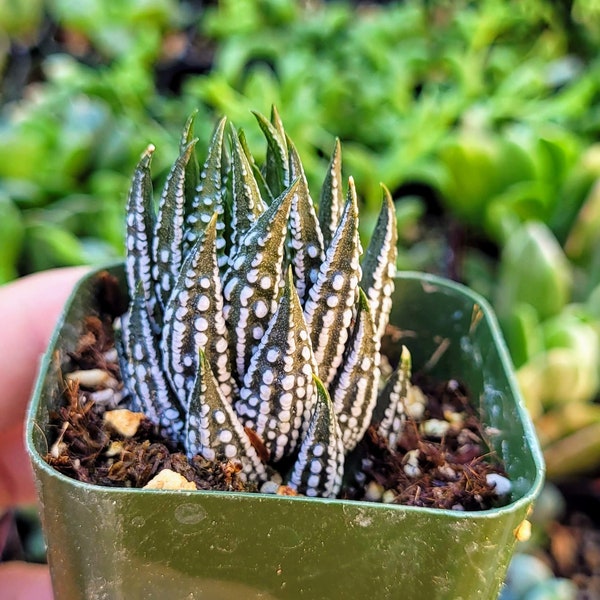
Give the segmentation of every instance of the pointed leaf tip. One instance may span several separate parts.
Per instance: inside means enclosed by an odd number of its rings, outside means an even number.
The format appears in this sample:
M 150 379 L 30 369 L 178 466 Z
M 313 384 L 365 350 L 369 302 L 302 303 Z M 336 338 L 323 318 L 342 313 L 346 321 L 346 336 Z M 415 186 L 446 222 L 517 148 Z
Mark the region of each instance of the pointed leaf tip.
M 293 467 L 287 484 L 300 493 L 314 497 L 336 497 L 341 488 L 344 466 L 344 450 L 339 425 L 331 401 L 323 383 L 318 377 L 314 376 L 313 381 L 315 388 L 315 400 L 313 414 L 308 429 L 300 446 L 297 459 Z

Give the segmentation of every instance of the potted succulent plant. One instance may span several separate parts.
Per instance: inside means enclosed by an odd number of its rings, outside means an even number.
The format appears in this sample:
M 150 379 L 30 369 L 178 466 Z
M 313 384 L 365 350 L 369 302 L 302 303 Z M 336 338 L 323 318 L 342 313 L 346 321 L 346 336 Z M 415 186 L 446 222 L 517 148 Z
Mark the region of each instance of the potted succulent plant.
M 256 115 L 267 140 L 266 166 L 258 168 L 241 133 L 219 121 L 202 170 L 195 161 L 191 118 L 183 133 L 180 154 L 169 173 L 155 213 L 150 170 L 152 146 L 144 153 L 133 178 L 127 213 L 127 259 L 123 264 L 88 275 L 74 291 L 45 357 L 27 423 L 27 440 L 38 484 L 56 598 L 362 598 L 373 595 L 383 598 L 496 598 L 520 528 L 541 485 L 543 468 L 537 441 L 521 402 L 497 324 L 485 301 L 461 286 L 426 274 L 396 273 L 396 228 L 393 202 L 385 188 L 379 222 L 361 262 L 357 198 L 351 178 L 344 197 L 339 141 L 334 150 L 316 212 L 298 155 L 275 110 L 269 119 Z M 461 381 L 490 435 L 491 451 L 501 458 L 512 486 L 508 502 L 476 512 L 395 504 L 350 500 L 339 493 L 370 477 L 361 441 L 368 429 L 383 446 L 395 447 L 412 405 L 420 403 L 419 389 L 410 382 L 411 366 L 440 380 Z M 92 452 L 83 461 L 109 459 L 108 479 L 127 471 L 123 455 L 155 452 L 149 467 L 124 475 L 119 487 L 106 487 L 89 478 L 90 468 L 67 456 L 65 439 L 81 447 L 89 436 Z M 92 353 L 103 368 L 73 373 L 73 364 L 92 335 L 83 325 L 94 315 L 114 326 L 115 351 L 99 343 Z M 184 453 L 165 461 L 149 440 L 133 451 L 127 444 L 142 423 Z M 111 405 L 96 438 L 81 427 L 102 403 Z M 416 478 L 420 472 L 419 449 L 402 463 L 405 476 Z M 200 470 L 224 485 L 215 489 L 196 490 Z M 90 378 L 104 381 L 106 390 L 81 393 L 80 388 L 97 386 Z M 103 427 L 119 432 L 119 442 L 108 443 Z M 168 472 L 177 479 L 177 489 L 155 489 L 173 486 L 162 477 Z M 122 417 L 135 424 L 131 433 L 119 428 Z M 132 478 L 147 483 L 145 489 L 132 488 Z M 383 335 L 391 324 L 394 343 Z M 78 480 L 57 471 L 61 465 Z M 390 380 L 380 386 L 385 370 Z

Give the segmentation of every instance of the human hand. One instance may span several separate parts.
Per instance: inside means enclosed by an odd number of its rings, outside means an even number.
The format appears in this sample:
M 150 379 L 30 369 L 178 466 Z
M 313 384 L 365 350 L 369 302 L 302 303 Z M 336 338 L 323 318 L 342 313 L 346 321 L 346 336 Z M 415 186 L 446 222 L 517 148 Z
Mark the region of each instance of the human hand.
M 26 407 L 33 387 L 41 356 L 45 349 L 59 314 L 75 283 L 87 271 L 82 266 L 48 271 L 25 277 L 0 288 L 0 314 L 3 322 L 0 331 L 0 517 L 5 510 L 17 505 L 34 502 L 36 498 L 30 464 L 24 446 L 24 423 Z M 49 574 L 46 566 L 11 561 L 0 564 L 0 598 L 7 600 L 52 600 L 52 593 Z

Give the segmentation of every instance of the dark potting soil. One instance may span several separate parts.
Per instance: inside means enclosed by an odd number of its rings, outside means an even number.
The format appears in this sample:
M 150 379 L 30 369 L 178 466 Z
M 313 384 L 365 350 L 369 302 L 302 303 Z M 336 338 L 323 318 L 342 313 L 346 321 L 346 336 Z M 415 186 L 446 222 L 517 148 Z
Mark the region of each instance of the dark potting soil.
M 201 490 L 238 491 L 258 492 L 257 485 L 245 483 L 239 475 L 240 465 L 234 461 L 210 462 L 198 455 L 188 460 L 182 449 L 160 435 L 156 426 L 145 417 L 139 416 L 133 433 L 124 433 L 105 418 L 111 410 L 127 408 L 115 350 L 112 324 L 114 317 L 124 310 L 116 290 L 116 283 L 107 275 L 98 288 L 103 300 L 100 314 L 86 317 L 77 348 L 69 356 L 65 370 L 64 400 L 60 408 L 51 415 L 48 463 L 64 474 L 87 483 L 118 487 L 143 487 L 165 468 L 178 473 Z M 418 420 L 407 417 L 396 448 L 390 448 L 374 426 L 369 429 L 364 439 L 348 458 L 347 466 L 359 475 L 347 479 L 339 498 L 458 510 L 484 510 L 508 503 L 511 493 L 499 493 L 501 485 L 508 484 L 505 472 L 486 440 L 486 431 L 470 401 L 468 391 L 455 380 L 433 382 L 424 380 L 415 380 L 426 396 L 425 412 Z M 261 439 L 251 431 L 247 431 L 260 456 L 265 454 Z M 290 488 L 281 485 L 276 493 L 296 495 Z M 427 423 L 444 423 L 443 433 L 436 427 L 426 427 Z

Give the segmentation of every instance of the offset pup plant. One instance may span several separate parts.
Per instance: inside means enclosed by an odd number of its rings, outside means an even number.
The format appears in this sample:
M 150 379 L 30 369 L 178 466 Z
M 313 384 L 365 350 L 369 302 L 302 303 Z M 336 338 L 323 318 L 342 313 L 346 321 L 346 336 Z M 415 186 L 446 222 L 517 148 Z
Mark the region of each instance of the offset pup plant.
M 394 203 L 384 187 L 381 214 L 361 265 L 357 199 L 353 181 L 349 180 L 347 198 L 342 195 L 341 148 L 337 141 L 320 198 L 320 211 L 317 217 L 301 163 L 294 146 L 285 133 L 276 109 L 270 120 L 256 115 L 268 143 L 265 171 L 259 171 L 240 133 L 229 127 L 230 157 L 226 151 L 227 124 L 223 118 L 216 129 L 197 185 L 191 119 L 185 128 L 180 153 L 167 178 L 155 217 L 150 170 L 151 146 L 144 154 L 135 173 L 128 204 L 126 272 L 131 298 L 128 312 L 120 319 L 118 345 L 123 380 L 131 398 L 130 405 L 159 425 L 164 435 L 183 445 L 189 458 L 198 454 L 211 461 L 239 460 L 246 481 L 264 484 L 282 464 L 285 485 L 307 496 L 335 497 L 341 489 L 345 457 L 365 435 L 378 399 L 381 339 L 389 319 L 396 257 L 396 225 Z M 390 423 L 404 407 L 391 384 L 380 399 Z M 397 437 L 399 432 L 383 425 L 380 433 Z M 266 450 L 267 464 L 260 458 L 257 443 Z M 392 379 L 406 375 L 399 368 Z
M 246 598 L 267 599 L 396 598 L 407 593 L 414 599 L 496 598 L 526 515 L 541 486 L 543 469 L 535 433 L 516 391 L 511 368 L 496 322 L 484 300 L 461 286 L 430 275 L 396 272 L 396 227 L 393 203 L 385 187 L 379 222 L 363 256 L 359 239 L 357 197 L 351 178 L 343 194 L 340 142 L 336 143 L 316 210 L 296 151 L 274 110 L 270 119 L 256 115 L 268 143 L 264 168 L 258 168 L 241 133 L 221 119 L 215 130 L 204 166 L 196 163 L 191 118 L 184 129 L 180 150 L 155 208 L 150 169 L 153 147 L 146 149 L 136 170 L 128 201 L 126 262 L 85 276 L 73 293 L 45 356 L 27 420 L 27 442 L 37 480 L 56 600 L 99 598 Z M 465 424 L 470 418 L 467 405 L 479 416 L 476 427 L 488 430 L 491 449 L 503 463 L 513 488 L 502 505 L 481 503 L 473 486 L 475 467 L 485 463 Z M 411 379 L 412 364 L 446 389 L 434 412 L 419 424 L 416 414 L 424 411 L 424 395 Z M 449 467 L 447 447 L 427 440 L 425 429 L 438 439 L 463 436 L 470 450 Z M 459 487 L 455 472 L 461 471 L 460 492 L 467 502 L 436 502 L 443 474 L 448 488 Z M 152 482 L 159 469 L 176 471 L 181 485 L 173 490 Z M 113 435 L 119 415 L 131 417 L 139 432 Z M 89 380 L 109 374 L 107 388 L 94 389 Z M 447 418 L 445 410 L 457 398 L 462 408 Z M 491 494 L 506 478 L 492 477 Z M 416 437 L 418 447 L 404 453 Z

